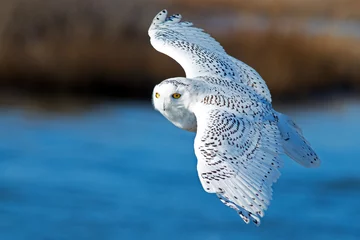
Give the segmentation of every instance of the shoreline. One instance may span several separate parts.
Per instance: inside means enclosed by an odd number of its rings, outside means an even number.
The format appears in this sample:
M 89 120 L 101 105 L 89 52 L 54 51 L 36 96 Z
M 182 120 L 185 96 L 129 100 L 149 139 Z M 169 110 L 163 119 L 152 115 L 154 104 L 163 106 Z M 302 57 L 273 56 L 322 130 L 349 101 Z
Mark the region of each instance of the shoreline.
M 73 91 L 55 92 L 38 92 L 24 90 L 20 91 L 12 89 L 1 89 L 0 94 L 0 109 L 24 109 L 36 112 L 52 112 L 56 113 L 67 112 L 81 112 L 90 110 L 99 106 L 130 104 L 152 105 L 151 100 L 152 88 L 147 91 L 140 92 L 133 96 L 117 94 L 119 90 L 111 86 L 112 95 L 105 91 L 87 91 L 77 92 Z M 296 106 L 299 107 L 313 108 L 317 106 L 329 106 L 351 100 L 359 101 L 359 92 L 347 89 L 333 89 L 320 93 L 310 94 L 306 96 L 297 96 L 289 94 L 281 97 L 272 96 L 272 104 L 276 107 L 280 106 L 284 108 Z

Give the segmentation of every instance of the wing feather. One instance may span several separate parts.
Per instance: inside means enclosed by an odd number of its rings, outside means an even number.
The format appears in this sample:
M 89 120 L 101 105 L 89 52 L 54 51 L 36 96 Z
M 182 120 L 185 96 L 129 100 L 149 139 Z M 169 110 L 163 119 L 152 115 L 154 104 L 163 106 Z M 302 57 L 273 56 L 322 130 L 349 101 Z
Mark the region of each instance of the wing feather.
M 167 10 L 161 10 L 155 17 L 148 31 L 150 37 L 150 41 L 153 47 L 158 51 L 172 58 L 180 64 L 184 70 L 187 78 L 192 78 L 204 76 L 211 76 L 220 77 L 225 80 L 236 81 L 243 83 L 252 88 L 260 96 L 271 103 L 271 97 L 270 92 L 265 82 L 255 70 L 244 63 L 228 55 L 222 46 L 218 42 L 202 29 L 193 26 L 192 22 L 181 22 L 181 14 L 176 14 L 167 18 Z
M 257 71 L 243 62 L 233 57 L 229 56 L 229 57 L 234 63 L 239 73 L 238 73 L 240 78 L 243 79 L 242 82 L 247 85 L 253 88 L 259 95 L 263 97 L 270 102 L 272 101 L 270 90 L 268 88 L 265 82 Z
M 202 107 L 194 112 L 197 118 L 198 127 L 194 147 L 198 162 L 197 168 L 199 177 L 204 190 L 210 193 L 216 193 L 222 202 L 226 205 L 236 210 L 245 222 L 253 221 L 257 225 L 261 224 L 259 217 L 264 217 L 264 212 L 269 205 L 272 198 L 272 184 L 279 178 L 280 174 L 278 169 L 282 166 L 282 162 L 279 156 L 282 152 L 282 148 L 280 142 L 280 134 L 278 129 L 276 119 L 271 120 L 244 118 L 228 111 L 219 109 Z
M 174 15 L 166 19 L 167 11 L 163 10 L 157 15 L 155 17 L 150 27 L 148 32 L 152 46 L 158 51 L 167 55 L 179 63 L 183 68 L 188 78 L 211 75 L 225 77 L 223 78 L 235 79 L 236 72 L 234 68 L 235 64 L 231 60 L 227 58 L 227 54 L 221 45 L 216 40 L 199 28 L 194 27 L 192 23 L 188 22 L 180 22 L 181 15 Z

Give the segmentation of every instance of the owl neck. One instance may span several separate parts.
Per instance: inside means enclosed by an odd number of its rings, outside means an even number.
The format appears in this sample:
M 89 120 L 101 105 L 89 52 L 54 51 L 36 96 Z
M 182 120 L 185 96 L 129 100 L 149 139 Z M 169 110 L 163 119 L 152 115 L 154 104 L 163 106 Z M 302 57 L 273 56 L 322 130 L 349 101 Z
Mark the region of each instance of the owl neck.
M 197 126 L 195 114 L 189 109 L 184 107 L 176 107 L 178 108 L 168 109 L 169 110 L 163 112 L 162 114 L 171 122 L 176 126 L 182 129 L 192 132 L 196 132 Z

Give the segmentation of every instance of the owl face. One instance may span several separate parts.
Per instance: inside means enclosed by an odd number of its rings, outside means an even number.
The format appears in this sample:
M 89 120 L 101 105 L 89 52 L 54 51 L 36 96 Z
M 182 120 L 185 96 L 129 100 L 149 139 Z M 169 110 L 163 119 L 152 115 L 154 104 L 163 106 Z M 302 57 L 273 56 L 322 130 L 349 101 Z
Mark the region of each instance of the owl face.
M 186 95 L 186 90 L 184 86 L 175 85 L 170 82 L 171 83 L 162 83 L 154 87 L 153 94 L 152 98 L 155 109 L 161 112 L 162 113 L 168 111 L 174 110 L 178 108 L 184 107 L 184 100 L 187 94 Z
M 177 126 L 181 128 L 186 130 L 193 131 L 196 127 L 196 120 L 195 116 L 189 109 L 193 99 L 192 99 L 190 91 L 192 86 L 186 83 L 185 77 L 183 82 L 181 79 L 170 79 L 166 80 L 159 84 L 155 86 L 152 96 L 152 101 L 155 109 L 161 113 L 170 121 Z

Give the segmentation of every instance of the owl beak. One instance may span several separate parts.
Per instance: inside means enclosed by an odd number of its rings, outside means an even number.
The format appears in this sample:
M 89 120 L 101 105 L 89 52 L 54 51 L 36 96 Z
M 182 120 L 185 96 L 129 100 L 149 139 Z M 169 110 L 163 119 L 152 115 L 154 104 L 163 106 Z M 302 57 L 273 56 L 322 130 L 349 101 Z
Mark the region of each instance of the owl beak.
M 163 103 L 163 111 L 165 111 L 165 100 Z

